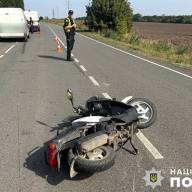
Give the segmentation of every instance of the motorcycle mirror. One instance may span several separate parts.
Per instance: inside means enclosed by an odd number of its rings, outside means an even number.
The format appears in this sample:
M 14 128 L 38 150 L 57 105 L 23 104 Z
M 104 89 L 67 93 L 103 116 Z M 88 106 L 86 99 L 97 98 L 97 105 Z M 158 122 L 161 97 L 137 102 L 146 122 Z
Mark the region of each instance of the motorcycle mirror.
M 71 102 L 73 106 L 73 93 L 71 89 L 68 89 L 67 92 L 67 97 Z

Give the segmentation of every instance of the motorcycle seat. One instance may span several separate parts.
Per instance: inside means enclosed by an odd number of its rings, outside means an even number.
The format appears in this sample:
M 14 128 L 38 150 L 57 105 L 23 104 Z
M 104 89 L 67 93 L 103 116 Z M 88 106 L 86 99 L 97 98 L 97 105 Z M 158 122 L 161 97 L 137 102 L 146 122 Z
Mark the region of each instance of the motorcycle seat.
M 130 124 L 134 122 L 138 121 L 138 114 L 135 108 L 133 107 L 130 108 L 123 113 L 118 115 L 112 116 L 111 120 L 120 121 L 121 121 L 127 124 Z

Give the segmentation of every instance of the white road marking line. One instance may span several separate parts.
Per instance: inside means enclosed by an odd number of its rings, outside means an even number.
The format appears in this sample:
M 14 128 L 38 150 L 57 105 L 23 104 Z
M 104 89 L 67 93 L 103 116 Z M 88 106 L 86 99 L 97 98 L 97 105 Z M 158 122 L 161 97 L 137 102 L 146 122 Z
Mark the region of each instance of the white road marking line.
M 76 58 L 73 60 L 77 63 L 79 63 L 79 60 Z
M 12 49 L 16 46 L 14 45 L 12 45 L 12 46 L 8 48 L 5 52 L 6 54 Z
M 53 29 L 48 25 L 48 27 L 51 31 L 53 34 L 53 35 L 58 37 L 58 39 L 63 46 L 64 48 L 65 46 L 65 45 L 62 40 L 61 40 Z
M 102 93 L 104 97 L 108 99 L 112 99 L 109 95 L 108 93 Z
M 0 55 L 0 58 L 3 58 L 4 56 L 5 55 Z
M 80 68 L 85 72 L 88 70 L 82 65 L 80 65 Z
M 160 153 L 152 144 L 145 136 L 140 130 L 137 134 L 136 134 L 139 139 L 144 145 L 153 156 L 155 159 L 162 159 L 164 158 Z
M 92 82 L 94 85 L 99 87 L 100 86 L 98 82 L 97 82 L 93 76 L 89 76 L 89 78 Z
M 164 158 L 160 153 L 154 146 L 146 137 L 143 133 L 139 130 L 137 134 L 136 135 L 138 138 L 143 144 L 152 155 L 155 159 L 160 160 L 158 159 L 162 159 Z M 109 95 L 108 93 L 101 93 L 103 94 L 105 98 L 112 99 Z
M 74 57 L 74 54 L 72 52 L 71 56 Z
M 130 53 L 126 51 L 124 51 L 120 49 L 114 47 L 106 44 L 102 42 L 96 40 L 92 38 L 86 36 L 79 33 L 77 34 L 93 41 L 108 47 L 123 53 L 129 55 L 138 59 L 142 60 L 151 64 L 159 67 L 173 72 L 185 77 L 192 79 L 192 76 L 186 74 L 170 68 L 159 64 L 151 61 L 147 59 L 145 59 L 136 55 Z

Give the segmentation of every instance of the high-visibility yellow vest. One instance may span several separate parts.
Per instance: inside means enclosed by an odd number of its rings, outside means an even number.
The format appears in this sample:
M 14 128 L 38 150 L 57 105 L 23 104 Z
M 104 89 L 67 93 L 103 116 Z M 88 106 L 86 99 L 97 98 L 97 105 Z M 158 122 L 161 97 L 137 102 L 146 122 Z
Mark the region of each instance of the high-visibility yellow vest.
M 72 23 L 74 24 L 76 22 L 72 19 L 68 18 L 65 18 L 64 24 L 64 28 L 65 32 L 71 32 L 71 29 L 67 29 L 68 26 L 72 26 Z M 67 25 L 65 24 L 68 23 Z M 72 20 L 72 22 L 70 21 Z

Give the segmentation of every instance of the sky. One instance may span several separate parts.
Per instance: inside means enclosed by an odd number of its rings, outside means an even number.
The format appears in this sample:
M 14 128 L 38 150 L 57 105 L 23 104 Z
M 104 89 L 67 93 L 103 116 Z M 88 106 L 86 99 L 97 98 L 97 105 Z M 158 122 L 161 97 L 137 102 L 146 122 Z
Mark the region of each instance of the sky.
M 170 15 L 191 15 L 192 13 L 192 0 L 139 0 L 129 0 L 133 9 L 134 13 L 139 13 L 143 15 L 163 15 L 161 14 Z M 38 11 L 40 15 L 45 16 L 47 16 L 51 18 L 53 14 L 53 8 L 55 13 L 55 17 L 60 18 L 64 18 L 67 14 L 68 0 L 25 0 L 25 9 L 28 10 L 34 10 Z M 75 17 L 85 16 L 86 14 L 86 10 L 85 6 L 89 3 L 90 0 L 69 0 L 70 8 L 71 9 L 73 9 L 75 13 Z

